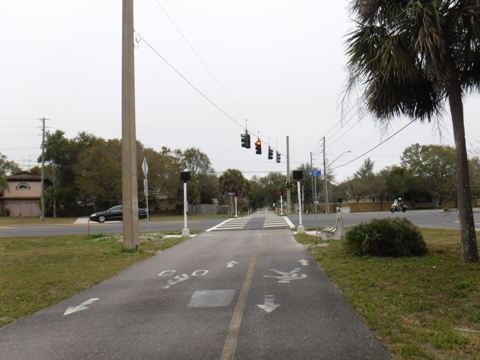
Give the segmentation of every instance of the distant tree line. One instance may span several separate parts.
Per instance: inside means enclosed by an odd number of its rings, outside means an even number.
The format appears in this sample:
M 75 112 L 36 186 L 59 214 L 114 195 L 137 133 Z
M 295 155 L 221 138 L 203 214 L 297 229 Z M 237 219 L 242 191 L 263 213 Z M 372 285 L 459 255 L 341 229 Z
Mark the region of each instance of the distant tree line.
M 149 207 L 155 212 L 181 212 L 183 208 L 183 184 L 180 178 L 180 171 L 191 171 L 191 179 L 188 183 L 188 201 L 192 204 L 230 204 L 229 192 L 233 191 L 237 193 L 238 207 L 240 211 L 272 206 L 279 201 L 278 191 L 286 192 L 286 175 L 276 172 L 271 172 L 262 177 L 255 175 L 248 181 L 239 169 L 228 169 L 221 176 L 217 175 L 207 155 L 197 148 L 179 149 L 172 150 L 164 147 L 158 152 L 137 142 L 137 166 L 139 206 L 146 206 L 142 166 L 144 157 L 148 162 Z M 62 130 L 46 133 L 45 152 L 45 174 L 51 184 L 46 190 L 45 197 L 46 216 L 52 216 L 54 212 L 58 216 L 77 216 L 86 205 L 95 203 L 95 209 L 102 209 L 122 202 L 121 164 L 121 141 L 117 139 L 106 140 L 84 132 L 71 139 L 66 138 Z M 336 206 L 343 201 L 355 201 L 358 205 L 368 197 L 383 204 L 401 196 L 411 204 L 430 202 L 440 208 L 444 200 L 457 200 L 455 148 L 449 146 L 413 144 L 404 150 L 400 159 L 400 164 L 387 167 L 375 172 L 374 162 L 367 158 L 358 170 L 341 183 L 336 183 L 332 171 L 328 171 L 328 201 Z M 306 163 L 299 166 L 294 170 L 301 170 L 304 176 L 300 183 L 306 208 L 313 210 L 314 197 L 320 204 L 325 202 L 325 179 L 308 176 L 312 166 Z M 480 158 L 472 155 L 469 160 L 470 180 L 474 198 L 480 197 Z M 7 188 L 7 175 L 21 171 L 20 167 L 0 153 L 0 187 Z M 292 180 L 292 201 L 297 203 L 297 182 Z M 40 166 L 30 169 L 35 174 L 40 174 Z

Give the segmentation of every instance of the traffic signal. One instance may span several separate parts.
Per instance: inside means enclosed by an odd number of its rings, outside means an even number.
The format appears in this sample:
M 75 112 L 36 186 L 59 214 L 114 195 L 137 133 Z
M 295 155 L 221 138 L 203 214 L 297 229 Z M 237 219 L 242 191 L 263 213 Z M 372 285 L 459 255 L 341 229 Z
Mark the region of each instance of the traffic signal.
M 278 191 L 279 196 L 280 195 L 283 195 L 283 191 Z
M 280 163 L 281 161 L 281 155 L 277 150 L 276 155 L 276 163 Z M 272 155 L 273 157 L 273 154 Z
M 233 194 L 233 196 L 237 197 L 235 196 L 237 196 L 237 192 L 234 191 Z
M 273 158 L 273 151 L 269 146 L 268 153 L 268 160 L 272 160 Z
M 255 143 L 256 154 L 261 154 L 262 152 L 261 145 L 261 141 L 258 139 Z
M 241 134 L 241 145 L 242 147 L 247 148 L 247 135 L 245 134 Z
M 287 181 L 286 184 L 286 188 L 289 189 L 292 187 L 292 183 L 289 181 Z
M 247 149 L 249 149 L 251 148 L 250 135 L 247 131 L 246 130 L 244 134 L 241 134 L 241 146 Z

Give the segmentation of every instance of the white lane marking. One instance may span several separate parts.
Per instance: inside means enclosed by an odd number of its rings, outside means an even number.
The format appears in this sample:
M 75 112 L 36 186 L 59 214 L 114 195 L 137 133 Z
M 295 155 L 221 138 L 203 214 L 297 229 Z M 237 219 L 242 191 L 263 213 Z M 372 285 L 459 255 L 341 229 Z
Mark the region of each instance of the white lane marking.
M 265 295 L 264 304 L 257 304 L 258 307 L 262 309 L 268 313 L 270 313 L 280 306 L 280 304 L 275 304 L 275 299 L 274 295 Z
M 304 259 L 300 259 L 302 260 L 297 261 L 301 263 L 301 265 L 306 266 L 310 265 L 309 264 L 309 261 Z
M 285 220 L 288 224 L 290 228 L 294 228 L 295 226 L 288 217 L 284 217 Z
M 208 272 L 208 270 L 196 270 L 190 275 L 193 276 L 203 276 L 207 274 Z
M 177 271 L 175 270 L 166 270 L 162 271 L 162 272 L 157 275 L 159 276 L 166 277 L 171 276 Z
M 96 301 L 100 299 L 98 298 L 92 298 L 88 300 L 77 306 L 73 307 L 68 307 L 64 314 L 63 314 L 64 316 L 67 315 L 84 310 L 88 309 L 89 307 L 85 306 L 91 304 Z
M 228 219 L 215 226 L 209 229 L 208 229 L 204 231 L 209 232 L 216 229 L 217 228 L 228 222 L 232 220 L 233 219 Z
M 230 261 L 227 265 L 227 266 L 225 267 L 230 268 L 234 267 L 235 264 L 239 264 L 238 262 L 234 261 Z
M 275 278 L 279 280 L 278 282 L 281 283 L 289 283 L 290 281 L 308 278 L 306 274 L 302 274 L 301 273 L 300 278 L 298 273 L 300 270 L 300 268 L 297 268 L 287 273 L 288 272 L 285 272 L 279 271 L 275 269 L 271 269 L 271 271 L 273 271 L 282 276 L 278 276 L 264 275 L 264 277 L 268 277 Z

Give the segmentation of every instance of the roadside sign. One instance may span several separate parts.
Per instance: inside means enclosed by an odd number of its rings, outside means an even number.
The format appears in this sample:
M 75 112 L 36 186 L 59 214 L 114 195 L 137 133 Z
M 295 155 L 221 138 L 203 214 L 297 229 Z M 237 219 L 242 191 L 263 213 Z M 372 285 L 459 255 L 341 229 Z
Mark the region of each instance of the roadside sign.
M 232 191 L 227 193 L 229 196 L 236 196 L 236 192 Z
M 145 156 L 143 160 L 142 168 L 144 175 L 144 177 L 147 177 L 148 173 L 148 166 Z
M 321 171 L 319 170 L 309 170 L 309 176 L 312 176 L 317 177 L 321 176 Z

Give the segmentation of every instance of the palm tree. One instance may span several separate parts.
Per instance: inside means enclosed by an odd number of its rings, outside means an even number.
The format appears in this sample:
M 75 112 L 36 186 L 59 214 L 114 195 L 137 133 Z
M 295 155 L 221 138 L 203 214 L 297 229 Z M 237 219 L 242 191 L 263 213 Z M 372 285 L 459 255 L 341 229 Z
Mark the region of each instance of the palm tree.
M 462 258 L 464 262 L 478 262 L 478 251 L 471 202 L 465 134 L 463 107 L 463 95 L 469 91 L 480 89 L 480 0 L 352 0 L 351 5 L 351 12 L 356 18 L 356 26 L 347 39 L 348 67 L 350 74 L 346 89 L 347 94 L 352 94 L 357 84 L 366 87 L 361 103 L 380 120 L 388 122 L 395 115 L 404 115 L 423 121 L 431 119 L 443 112 L 444 103 L 448 103 L 452 119 L 457 161 L 457 184 L 462 246 Z

